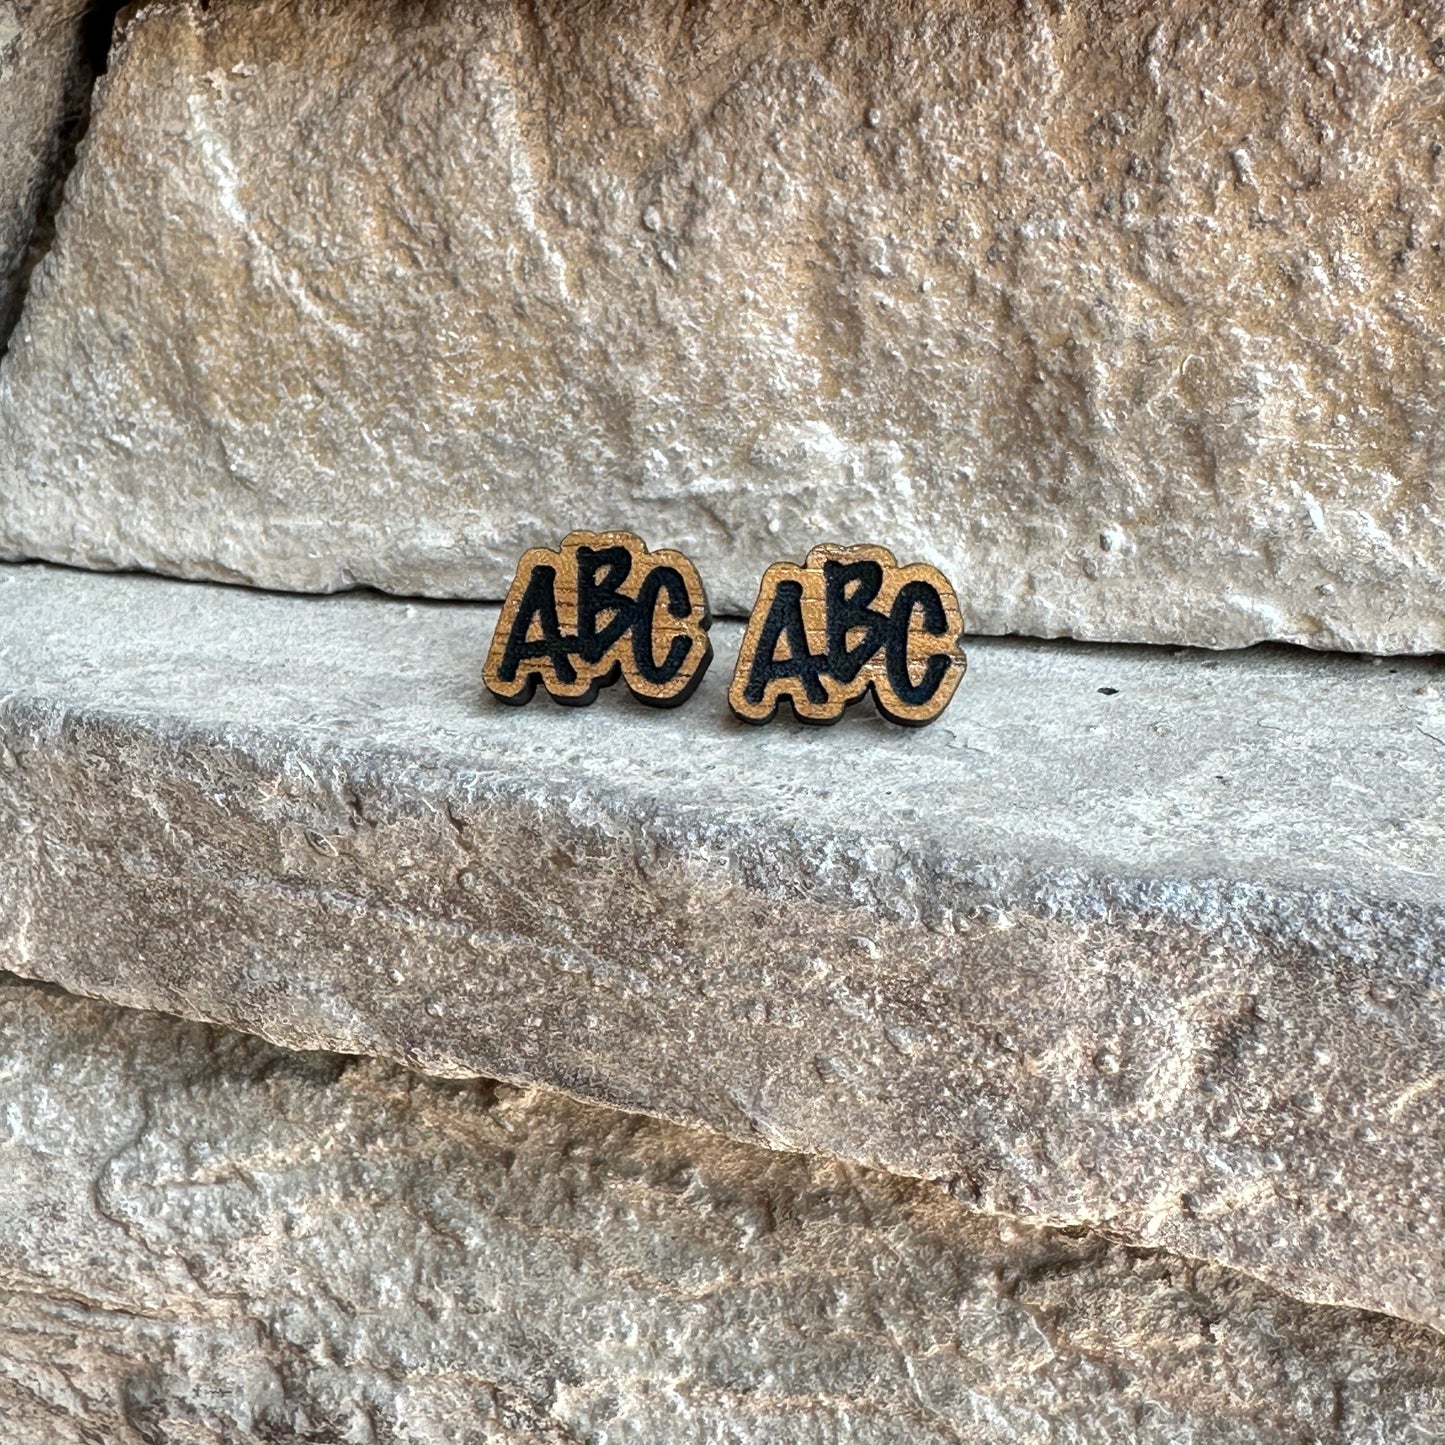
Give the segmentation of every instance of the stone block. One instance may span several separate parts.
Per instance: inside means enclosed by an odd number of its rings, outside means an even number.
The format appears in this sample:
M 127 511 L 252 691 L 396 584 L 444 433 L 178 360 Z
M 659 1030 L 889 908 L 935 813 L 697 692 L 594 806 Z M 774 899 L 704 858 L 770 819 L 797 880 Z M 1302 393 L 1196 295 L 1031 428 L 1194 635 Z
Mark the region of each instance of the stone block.
M 88 1445 L 97 1440 L 242 1442 L 386 1440 L 421 1445 L 483 1442 L 790 1445 L 1110 1440 L 1395 1442 L 1445 1431 L 1445 1342 L 1431 1331 L 1368 1313 L 1303 1305 L 1224 1269 L 972 1214 L 938 1187 L 753 1146 L 500 1083 L 430 1081 L 376 1060 L 288 1052 L 228 1031 L 83 1001 L 0 975 L 0 1410 L 7 1445 Z
M 752 1140 L 942 1182 L 975 1209 L 1077 1227 L 1251 1272 L 1296 1295 L 1445 1323 L 1439 1202 L 1445 1192 L 1439 1088 L 1445 1075 L 1445 845 L 1436 804 L 1445 783 L 1445 669 L 1438 660 L 1383 664 L 1281 649 L 1223 656 L 975 639 L 967 677 L 942 721 L 915 733 L 863 714 L 821 734 L 790 723 L 755 730 L 731 718 L 724 695 L 740 627 L 714 626 L 717 663 L 688 707 L 662 714 L 608 693 L 591 709 L 507 708 L 485 695 L 479 679 L 496 609 L 354 596 L 307 598 L 29 566 L 0 570 L 0 948 L 12 969 L 74 990 L 244 1028 L 286 1046 L 385 1056 L 437 1075 L 502 1077 Z
M 0 546 L 5 554 L 313 591 L 367 584 L 393 592 L 501 600 L 517 555 L 580 527 L 623 527 L 694 556 L 722 614 L 746 611 L 765 566 L 821 542 L 874 543 L 942 567 L 960 590 L 971 630 L 1228 647 L 1276 638 L 1327 648 L 1413 653 L 1443 649 L 1441 145 L 1445 33 L 1428 8 L 1358 0 L 1234 4 L 882 0 L 827 6 L 770 0 L 721 6 L 378 0 L 163 0 L 133 13 L 0 386 Z

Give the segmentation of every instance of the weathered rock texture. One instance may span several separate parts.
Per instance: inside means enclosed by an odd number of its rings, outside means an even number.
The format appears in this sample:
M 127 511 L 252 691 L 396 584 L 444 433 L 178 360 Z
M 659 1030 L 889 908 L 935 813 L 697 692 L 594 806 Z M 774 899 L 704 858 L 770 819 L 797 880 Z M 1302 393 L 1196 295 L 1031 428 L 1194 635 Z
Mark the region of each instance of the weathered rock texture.
M 739 1442 L 1180 1441 L 1404 1441 L 1445 1431 L 1445 1342 L 1431 1331 L 1363 1313 L 1305 1306 L 1220 1269 L 976 1217 L 935 1187 L 757 1148 L 508 1086 L 430 1082 L 374 1060 L 284 1053 L 254 1038 L 69 998 L 0 977 L 0 1411 L 7 1445 L 105 1441 L 648 1442 Z
M 11 554 L 312 590 L 365 582 L 398 592 L 501 598 L 519 552 L 581 526 L 625 526 L 694 554 L 722 611 L 746 609 L 766 563 L 826 540 L 875 542 L 943 566 L 961 590 L 973 629 L 1224 646 L 1271 638 L 1377 651 L 1445 649 L 1441 221 L 1445 22 L 1439 7 L 1367 0 L 1201 5 L 908 0 L 852 4 L 471 4 L 461 0 L 220 0 L 146 5 L 130 28 L 0 391 L 0 541 Z
M 1445 1325 L 1445 1120 L 1445 933 L 1441 663 L 1385 665 L 1281 651 L 1227 657 L 981 641 L 951 712 L 919 734 L 861 716 L 822 736 L 786 723 L 756 731 L 729 719 L 724 694 L 740 628 L 714 627 L 719 660 L 689 707 L 665 716 L 609 696 L 587 712 L 506 708 L 484 696 L 479 675 L 496 609 L 352 598 L 310 599 L 33 567 L 0 569 L 0 947 L 11 968 L 88 993 L 241 1026 L 284 1044 L 388 1056 L 438 1074 L 503 1076 L 792 1148 L 947 1181 L 960 1198 L 986 1210 L 1079 1225 L 1257 1273 L 1291 1292 Z
M 87 102 L 90 73 L 83 43 L 83 16 L 94 7 L 85 0 L 0 0 L 0 355 L 4 350 L 36 220 L 58 182 L 58 170 Z

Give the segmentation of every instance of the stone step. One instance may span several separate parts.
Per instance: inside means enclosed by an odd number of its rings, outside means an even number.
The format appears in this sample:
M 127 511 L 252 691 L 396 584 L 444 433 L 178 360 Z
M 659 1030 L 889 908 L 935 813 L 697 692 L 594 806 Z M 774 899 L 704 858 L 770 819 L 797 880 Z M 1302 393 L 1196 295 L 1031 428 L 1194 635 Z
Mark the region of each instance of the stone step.
M 941 722 L 915 733 L 860 714 L 827 731 L 734 723 L 723 700 L 739 628 L 717 625 L 715 668 L 687 708 L 659 714 L 611 692 L 589 711 L 495 705 L 478 681 L 495 609 L 364 596 L 306 598 L 35 566 L 7 567 L 0 582 L 0 937 L 11 968 L 86 994 L 234 1025 L 284 1045 L 386 1056 L 434 1074 L 530 1082 L 775 1146 L 938 1180 L 972 1208 L 1074 1226 L 1248 1271 L 1294 1294 L 1445 1325 L 1442 931 L 1445 669 L 1436 661 L 1384 663 L 1282 650 L 1217 655 L 992 640 L 972 643 L 970 672 Z
M 991 1441 L 1290 1442 L 1324 1438 L 1388 1444 L 1445 1432 L 1445 1341 L 1430 1330 L 1368 1313 L 1304 1305 L 1223 1269 L 975 1215 L 936 1186 L 747 1145 L 505 1084 L 424 1080 L 381 1061 L 286 1052 L 252 1037 L 82 1000 L 0 975 L 0 1239 L 0 1410 L 6 1445 L 81 1445 L 121 1439 L 251 1442 L 330 1440 L 697 1445 L 724 1440 L 789 1445 L 946 1445 Z

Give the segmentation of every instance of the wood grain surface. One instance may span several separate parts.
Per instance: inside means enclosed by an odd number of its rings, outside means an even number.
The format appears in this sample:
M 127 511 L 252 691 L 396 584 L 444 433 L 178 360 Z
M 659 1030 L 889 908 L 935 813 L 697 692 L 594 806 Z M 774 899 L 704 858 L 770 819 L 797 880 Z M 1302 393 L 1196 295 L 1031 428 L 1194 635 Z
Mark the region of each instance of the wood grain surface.
M 933 721 L 948 705 L 967 667 L 961 645 L 962 617 L 954 589 L 937 568 L 920 562 L 901 567 L 889 550 L 880 546 L 824 544 L 811 549 L 804 564 L 776 562 L 766 570 L 748 624 L 729 691 L 729 703 L 739 718 L 758 725 L 772 720 L 784 698 L 802 722 L 825 725 L 838 722 L 846 708 L 872 690 L 878 710 L 893 722 L 918 727 Z
M 573 531 L 557 550 L 531 548 L 522 556 L 498 620 L 482 675 L 486 689 L 503 702 L 520 706 L 531 699 L 539 682 L 555 701 L 571 707 L 593 703 L 600 689 L 622 678 L 633 695 L 649 706 L 670 707 L 684 703 L 697 688 L 711 660 L 710 612 L 703 584 L 693 563 L 677 550 L 649 551 L 638 535 L 624 531 Z

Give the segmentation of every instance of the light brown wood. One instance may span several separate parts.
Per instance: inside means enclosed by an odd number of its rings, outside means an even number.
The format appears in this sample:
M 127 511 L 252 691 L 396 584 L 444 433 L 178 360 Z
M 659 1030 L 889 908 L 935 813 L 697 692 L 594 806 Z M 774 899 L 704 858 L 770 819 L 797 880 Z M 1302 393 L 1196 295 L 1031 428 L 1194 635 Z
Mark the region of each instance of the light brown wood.
M 641 702 L 656 707 L 678 706 L 694 693 L 711 660 L 710 613 L 702 582 L 692 561 L 676 550 L 649 551 L 640 538 L 627 531 L 588 532 L 570 532 L 557 550 L 530 548 L 520 560 L 493 637 L 482 676 L 487 689 L 503 702 L 519 706 L 530 700 L 538 683 L 560 704 L 583 707 L 594 701 L 600 689 L 622 679 Z
M 772 720 L 784 698 L 802 722 L 832 724 L 871 689 L 880 712 L 894 722 L 918 727 L 934 720 L 948 705 L 967 667 L 961 644 L 962 618 L 955 591 L 939 570 L 923 562 L 901 567 L 886 547 L 825 544 L 812 549 L 803 565 L 780 561 L 767 568 L 749 620 L 729 691 L 730 706 L 741 719 L 758 725 Z

